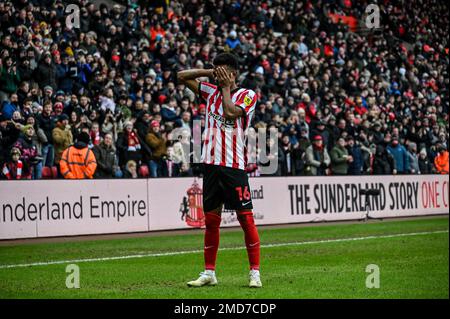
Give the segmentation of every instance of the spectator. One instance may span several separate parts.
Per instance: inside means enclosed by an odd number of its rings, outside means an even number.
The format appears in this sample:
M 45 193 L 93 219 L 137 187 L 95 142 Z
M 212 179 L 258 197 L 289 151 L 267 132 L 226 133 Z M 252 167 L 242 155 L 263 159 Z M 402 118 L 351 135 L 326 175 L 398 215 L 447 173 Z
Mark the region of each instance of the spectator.
M 433 165 L 431 161 L 429 159 L 427 155 L 426 149 L 422 149 L 419 154 L 418 162 L 419 168 L 419 173 L 422 174 L 432 174 L 433 170 Z
M 52 114 L 52 105 L 51 101 L 44 102 L 43 110 L 37 117 L 37 123 L 40 128 L 44 133 L 46 137 L 47 142 L 44 142 L 42 146 L 42 155 L 43 159 L 42 162 L 43 166 L 53 167 L 54 161 L 54 149 L 52 133 L 55 126 L 55 118 Z
M 123 178 L 138 178 L 137 169 L 137 165 L 135 161 L 131 160 L 129 160 L 126 164 L 123 173 Z
M 8 162 L 4 163 L 2 170 L 2 174 L 3 178 L 5 178 L 9 180 L 17 180 L 22 179 L 23 164 L 21 160 L 20 159 L 21 153 L 19 149 L 15 147 L 14 146 L 11 150 L 10 154 L 11 158 Z
M 419 174 L 420 171 L 419 166 L 419 159 L 417 155 L 417 147 L 416 143 L 412 142 L 410 142 L 408 146 L 408 154 L 407 154 L 409 158 L 409 173 L 414 174 Z
M 100 144 L 102 140 L 100 133 L 99 123 L 97 122 L 93 122 L 90 131 L 90 139 L 92 142 L 92 146 L 96 146 Z
M 351 156 L 352 160 L 349 164 L 348 170 L 348 174 L 351 175 L 361 175 L 363 171 L 364 166 L 363 151 L 361 150 L 361 146 L 356 143 L 355 142 L 355 138 L 354 140 L 353 136 L 349 136 L 346 138 L 347 144 L 347 148 L 349 156 Z
M 97 165 L 95 156 L 93 152 L 88 147 L 89 142 L 90 138 L 88 133 L 82 131 L 78 136 L 75 144 L 66 148 L 62 154 L 60 165 L 60 172 L 63 177 L 67 179 L 89 179 L 93 178 Z
M 58 118 L 56 126 L 52 131 L 52 138 L 55 151 L 55 164 L 59 169 L 59 165 L 61 158 L 62 154 L 73 142 L 73 137 L 68 124 L 68 116 L 65 114 L 60 114 Z
M 440 144 L 437 148 L 438 152 L 437 156 L 435 158 L 434 163 L 437 173 L 442 174 L 449 174 L 449 152 L 441 145 Z
M 18 103 L 18 98 L 17 94 L 13 93 L 10 97 L 10 99 L 8 102 L 7 100 L 3 101 L 2 106 L 2 111 L 1 109 L 3 116 L 7 119 L 11 119 L 14 113 L 14 112 L 18 111 L 20 112 L 21 110 Z
M 42 151 L 43 145 L 47 143 L 47 138 L 44 132 L 38 125 L 34 117 L 30 115 L 27 119 L 26 125 L 32 125 L 34 129 L 34 135 L 31 137 L 33 145 L 35 145 L 37 149 L 37 152 L 36 163 L 34 166 L 33 174 L 32 179 L 41 179 L 42 177 L 42 172 L 43 162 Z
M 13 59 L 13 57 L 9 56 L 4 60 L 4 63 L 0 57 L 0 88 L 1 86 L 0 95 L 0 103 L 6 100 L 9 94 L 16 93 L 18 86 L 20 82 L 20 75 L 15 64 L 17 63 Z
M 387 146 L 387 151 L 394 157 L 395 163 L 395 170 L 397 174 L 405 174 L 409 172 L 409 159 L 408 154 L 404 146 L 400 144 L 399 145 L 399 140 L 398 136 L 394 136 L 392 139 L 391 144 Z
M 330 153 L 331 161 L 331 170 L 334 175 L 347 175 L 349 165 L 353 160 L 352 156 L 348 154 L 348 152 L 346 148 L 346 144 L 345 139 L 341 137 L 338 139 L 336 147 L 335 145 Z
M 394 157 L 386 150 L 386 148 L 381 145 L 377 145 L 376 147 L 376 151 L 374 156 L 373 165 L 373 174 L 376 175 L 385 175 L 396 174 L 397 172 L 396 170 Z
M 99 145 L 95 145 L 92 150 L 95 156 L 97 164 L 97 168 L 94 175 L 95 178 L 110 178 L 115 177 L 118 170 L 118 159 L 116 155 L 116 150 L 113 144 L 113 139 L 112 135 L 108 133 L 109 134 L 105 134 L 103 141 Z
M 161 177 L 175 177 L 180 176 L 181 170 L 181 163 L 176 163 L 174 160 L 174 148 L 170 146 L 168 147 L 167 148 L 167 156 L 162 157 L 161 166 Z
M 35 166 L 37 165 L 40 160 L 38 156 L 37 146 L 33 142 L 32 138 L 35 134 L 35 131 L 33 125 L 26 125 L 22 127 L 22 134 L 21 136 L 14 145 L 14 147 L 20 150 L 21 155 L 20 159 L 23 164 L 22 175 L 21 179 L 31 179 L 34 173 Z
M 146 142 L 150 147 L 152 151 L 152 157 L 149 163 L 151 177 L 156 177 L 161 176 L 162 160 L 163 156 L 167 155 L 166 141 L 162 135 L 160 131 L 160 126 L 159 121 L 153 120 L 150 125 L 149 132 L 146 137 Z
M 306 175 L 322 176 L 326 175 L 329 166 L 331 162 L 328 152 L 326 148 L 323 143 L 322 137 L 320 135 L 316 135 L 313 139 L 312 145 L 306 149 Z
M 53 63 L 51 54 L 48 52 L 44 53 L 40 62 L 38 66 L 34 71 L 34 77 L 41 88 L 46 88 L 44 87 L 49 86 L 53 91 L 57 89 L 57 70 L 55 64 Z
M 135 127 L 131 121 L 127 121 L 124 125 L 124 132 L 120 133 L 118 139 L 117 146 L 119 150 L 119 163 L 122 165 L 132 160 L 136 163 L 136 165 L 141 163 L 142 155 L 140 151 L 141 149 L 141 144 L 137 132 L 133 127 Z
M 10 155 L 10 151 L 12 146 L 16 142 L 19 137 L 20 133 L 20 129 L 22 125 L 6 119 L 3 115 L 0 114 L 0 157 L 1 163 L 4 163 Z

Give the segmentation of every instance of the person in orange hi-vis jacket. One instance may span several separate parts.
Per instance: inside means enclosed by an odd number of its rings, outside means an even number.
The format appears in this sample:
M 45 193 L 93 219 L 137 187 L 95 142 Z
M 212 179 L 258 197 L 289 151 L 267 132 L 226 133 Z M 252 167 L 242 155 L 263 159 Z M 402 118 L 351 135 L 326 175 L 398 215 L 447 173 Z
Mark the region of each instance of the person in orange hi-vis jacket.
M 77 141 L 74 145 L 72 145 L 65 149 L 62 155 L 60 163 L 60 171 L 63 177 L 67 179 L 82 179 L 93 178 L 97 165 L 95 156 L 93 152 L 88 147 L 89 141 L 90 139 L 89 134 L 85 132 L 81 132 L 78 136 Z
M 438 147 L 438 153 L 434 161 L 435 167 L 437 172 L 441 174 L 449 174 L 449 153 L 444 146 L 440 145 Z

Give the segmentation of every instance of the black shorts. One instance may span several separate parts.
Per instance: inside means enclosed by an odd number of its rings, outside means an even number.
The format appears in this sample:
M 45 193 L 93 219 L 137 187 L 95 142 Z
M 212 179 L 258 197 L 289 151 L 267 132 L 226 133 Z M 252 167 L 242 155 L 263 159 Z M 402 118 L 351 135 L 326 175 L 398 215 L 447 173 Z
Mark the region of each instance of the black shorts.
M 243 170 L 215 165 L 203 164 L 203 208 L 204 212 L 209 212 L 219 207 L 224 203 L 225 209 L 234 210 L 252 209 L 253 208 L 249 183 L 247 173 Z

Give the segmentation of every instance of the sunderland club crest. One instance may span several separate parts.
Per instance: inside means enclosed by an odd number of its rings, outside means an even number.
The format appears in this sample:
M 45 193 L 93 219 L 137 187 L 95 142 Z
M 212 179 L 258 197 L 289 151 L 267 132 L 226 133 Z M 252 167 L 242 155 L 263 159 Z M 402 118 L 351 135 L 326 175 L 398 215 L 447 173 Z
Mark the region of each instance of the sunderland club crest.
M 203 192 L 195 178 L 192 186 L 187 190 L 186 195 L 188 196 L 184 196 L 182 202 L 180 206 L 181 219 L 185 221 L 188 226 L 193 227 L 200 228 L 205 225 L 205 218 L 203 210 Z

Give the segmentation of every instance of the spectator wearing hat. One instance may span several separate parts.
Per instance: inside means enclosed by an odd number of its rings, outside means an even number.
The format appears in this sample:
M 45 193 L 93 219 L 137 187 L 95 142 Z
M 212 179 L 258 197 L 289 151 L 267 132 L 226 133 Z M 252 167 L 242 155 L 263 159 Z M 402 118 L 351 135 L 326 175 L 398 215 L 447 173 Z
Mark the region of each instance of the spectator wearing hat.
M 33 142 L 32 138 L 35 133 L 33 125 L 26 125 L 22 127 L 22 134 L 14 145 L 14 147 L 20 150 L 21 155 L 20 159 L 23 163 L 22 178 L 25 179 L 31 179 L 33 175 L 34 171 L 34 166 L 39 162 L 38 155 L 37 146 Z
M 442 174 L 449 174 L 449 153 L 444 146 L 440 145 L 437 146 L 438 153 L 435 158 L 434 161 L 435 168 L 437 173 Z
M 54 96 L 53 95 L 54 90 L 50 85 L 46 85 L 43 89 L 43 100 L 46 101 L 52 101 Z
M 229 49 L 234 50 L 236 47 L 242 45 L 238 37 L 237 39 L 237 34 L 235 30 L 232 30 L 227 38 L 225 42 L 226 46 L 230 47 L 229 48 Z
M 306 149 L 306 166 L 305 170 L 307 175 L 322 176 L 326 175 L 326 171 L 331 163 L 331 159 L 325 146 L 324 147 L 322 136 L 318 135 L 313 137 L 312 145 Z
M 20 159 L 21 153 L 19 149 L 15 147 L 13 147 L 10 152 L 10 160 L 4 163 L 2 169 L 2 178 L 4 179 L 13 180 L 17 180 L 22 179 L 23 165 L 22 161 Z
M 152 177 L 156 177 L 161 176 L 162 161 L 161 161 L 164 156 L 167 156 L 167 152 L 166 141 L 162 135 L 160 131 L 160 124 L 157 120 L 153 120 L 150 125 L 149 131 L 146 137 L 145 141 L 150 147 L 152 151 L 152 155 L 151 159 L 149 163 L 150 173 Z
M 408 153 L 405 147 L 399 143 L 399 139 L 398 136 L 393 135 L 391 143 L 387 146 L 387 151 L 394 157 L 395 163 L 395 172 L 398 174 L 405 174 L 409 172 L 409 158 Z
M 78 136 L 75 144 L 66 148 L 62 154 L 60 162 L 60 172 L 63 177 L 67 179 L 92 179 L 96 170 L 97 164 L 95 156 L 92 150 L 90 150 L 88 146 L 90 138 L 88 133 L 82 131 Z
M 57 119 L 56 126 L 52 131 L 52 137 L 55 153 L 55 163 L 57 167 L 61 159 L 62 154 L 73 142 L 73 138 L 72 133 L 70 127 L 68 124 L 69 117 L 65 114 L 60 114 Z
M 337 143 L 330 152 L 331 162 L 331 170 L 334 175 L 347 175 L 349 165 L 353 160 L 352 156 L 348 154 L 348 150 L 346 148 L 346 144 L 345 139 L 341 137 L 338 139 Z
M 326 129 L 326 125 L 325 121 L 321 120 L 316 121 L 315 123 L 315 127 L 310 134 L 313 136 L 321 135 L 323 143 L 325 147 L 330 151 L 333 146 L 333 145 L 330 141 L 330 132 Z

